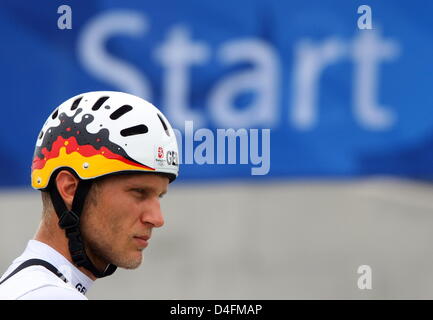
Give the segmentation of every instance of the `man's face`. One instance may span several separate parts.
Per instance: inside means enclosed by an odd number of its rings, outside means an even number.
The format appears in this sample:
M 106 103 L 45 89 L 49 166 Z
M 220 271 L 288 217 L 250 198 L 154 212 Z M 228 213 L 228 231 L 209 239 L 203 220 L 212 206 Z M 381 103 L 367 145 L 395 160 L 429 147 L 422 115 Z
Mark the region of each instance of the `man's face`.
M 142 260 L 142 252 L 145 247 L 154 227 L 162 227 L 164 221 L 160 206 L 160 198 L 167 190 L 169 179 L 163 176 L 154 174 L 130 174 L 108 177 L 97 183 L 93 196 L 94 201 L 87 201 L 83 214 L 81 225 L 81 229 L 87 253 L 96 266 L 111 263 L 123 268 L 133 269 L 138 267 Z

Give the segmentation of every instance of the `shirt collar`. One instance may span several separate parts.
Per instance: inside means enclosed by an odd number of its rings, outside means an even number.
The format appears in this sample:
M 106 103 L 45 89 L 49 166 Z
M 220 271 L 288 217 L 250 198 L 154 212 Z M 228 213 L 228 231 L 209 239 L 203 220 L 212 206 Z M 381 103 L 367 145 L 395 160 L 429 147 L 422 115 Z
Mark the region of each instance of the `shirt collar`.
M 58 269 L 65 277 L 72 286 L 82 293 L 85 294 L 92 285 L 94 281 L 82 272 L 70 262 L 61 254 L 53 248 L 46 244 L 37 240 L 30 240 L 24 252 L 17 260 L 23 261 L 29 259 L 36 258 L 44 260 L 48 262 Z

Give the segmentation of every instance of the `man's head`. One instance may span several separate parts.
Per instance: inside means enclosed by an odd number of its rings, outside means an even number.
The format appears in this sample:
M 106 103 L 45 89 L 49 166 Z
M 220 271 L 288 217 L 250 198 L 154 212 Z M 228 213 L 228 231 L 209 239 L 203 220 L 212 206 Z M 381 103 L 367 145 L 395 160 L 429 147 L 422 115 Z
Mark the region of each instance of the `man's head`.
M 44 192 L 43 199 L 45 215 L 50 216 L 50 212 L 56 212 L 60 227 L 64 230 L 69 242 L 68 246 L 72 259 L 76 264 L 90 270 L 97 278 L 111 274 L 115 269 L 115 264 L 125 268 L 136 268 L 142 260 L 141 252 L 146 246 L 153 228 L 162 226 L 163 220 L 158 198 L 167 191 L 167 185 L 177 177 L 179 168 L 178 161 L 178 149 L 175 134 L 169 122 L 155 106 L 138 97 L 120 92 L 105 91 L 84 93 L 67 100 L 54 110 L 45 123 L 37 140 L 32 167 L 32 187 L 49 193 L 48 197 Z M 104 270 L 107 263 L 111 264 Z

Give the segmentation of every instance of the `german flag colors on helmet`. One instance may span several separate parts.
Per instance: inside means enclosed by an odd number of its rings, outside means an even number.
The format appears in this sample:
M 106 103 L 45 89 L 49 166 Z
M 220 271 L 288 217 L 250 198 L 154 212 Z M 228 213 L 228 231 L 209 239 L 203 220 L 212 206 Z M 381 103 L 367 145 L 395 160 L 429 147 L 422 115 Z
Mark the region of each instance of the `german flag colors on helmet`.
M 46 121 L 37 139 L 33 160 L 31 178 L 33 188 L 42 190 L 48 187 L 52 173 L 61 168 L 70 168 L 82 179 L 91 179 L 114 173 L 127 171 L 168 173 L 171 182 L 177 177 L 179 168 L 178 161 L 178 147 L 174 132 L 170 124 L 161 111 L 150 103 L 136 96 L 122 92 L 106 91 L 96 91 L 81 94 L 71 98 L 63 103 L 53 111 Z

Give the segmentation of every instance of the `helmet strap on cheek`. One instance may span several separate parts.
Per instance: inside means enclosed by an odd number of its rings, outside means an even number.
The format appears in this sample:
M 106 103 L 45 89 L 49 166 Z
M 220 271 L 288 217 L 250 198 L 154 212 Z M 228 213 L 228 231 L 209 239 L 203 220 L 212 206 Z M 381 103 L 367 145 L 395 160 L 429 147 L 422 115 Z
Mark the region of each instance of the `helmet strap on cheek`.
M 50 188 L 50 195 L 54 208 L 59 219 L 59 225 L 65 232 L 68 242 L 69 249 L 72 259 L 76 266 L 85 268 L 91 272 L 96 278 L 101 278 L 113 274 L 117 267 L 110 263 L 104 271 L 99 271 L 90 260 L 85 251 L 84 244 L 81 235 L 80 224 L 80 220 L 86 197 L 90 190 L 92 184 L 92 180 L 80 180 L 75 193 L 71 210 L 68 210 L 55 184 Z

